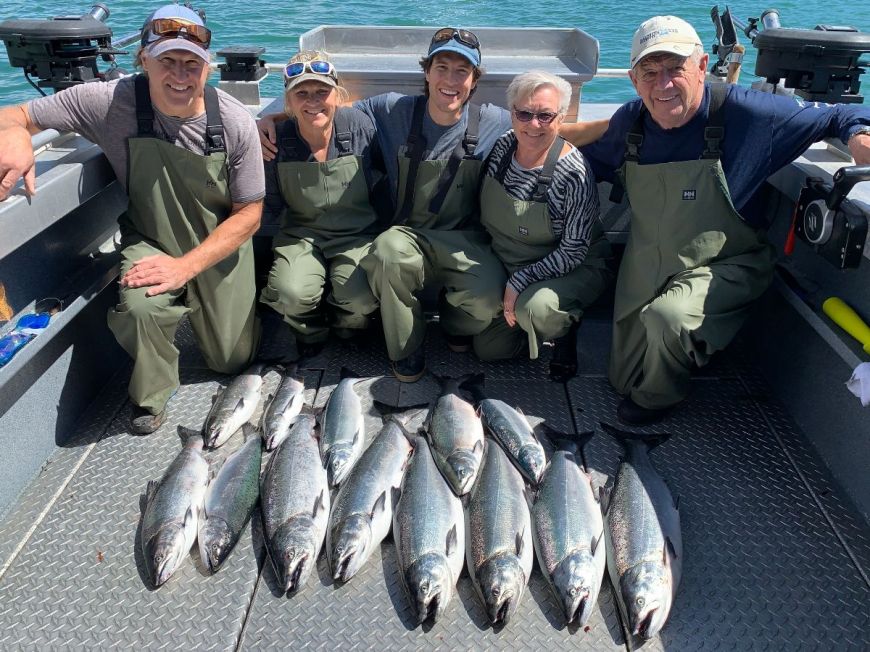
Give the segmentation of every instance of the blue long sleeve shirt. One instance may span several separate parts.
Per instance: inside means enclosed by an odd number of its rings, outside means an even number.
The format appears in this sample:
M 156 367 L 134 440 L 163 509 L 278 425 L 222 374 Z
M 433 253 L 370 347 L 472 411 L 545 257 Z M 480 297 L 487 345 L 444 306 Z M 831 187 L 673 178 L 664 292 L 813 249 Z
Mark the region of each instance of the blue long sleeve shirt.
M 799 98 L 775 95 L 730 84 L 722 110 L 724 119 L 724 138 L 721 144 L 721 162 L 734 206 L 747 222 L 755 226 L 766 226 L 762 203 L 755 199 L 764 181 L 772 174 L 795 159 L 812 143 L 827 137 L 838 137 L 845 142 L 861 127 L 870 125 L 870 108 L 852 104 L 826 104 L 803 101 Z M 644 139 L 640 152 L 639 164 L 655 164 L 699 159 L 704 149 L 704 129 L 706 125 L 710 100 L 710 85 L 706 84 L 701 107 L 687 125 L 666 131 L 655 123 L 648 112 L 644 112 Z M 624 160 L 626 135 L 643 107 L 639 98 L 623 105 L 612 116 L 608 130 L 600 140 L 580 149 L 591 165 L 598 180 L 613 181 Z

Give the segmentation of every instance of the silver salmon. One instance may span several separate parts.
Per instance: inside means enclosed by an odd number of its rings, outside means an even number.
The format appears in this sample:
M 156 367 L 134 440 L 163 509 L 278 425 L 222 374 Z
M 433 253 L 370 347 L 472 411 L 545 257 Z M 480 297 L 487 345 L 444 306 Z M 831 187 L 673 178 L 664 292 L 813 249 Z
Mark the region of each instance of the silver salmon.
M 389 417 L 384 423 L 383 427 L 341 485 L 333 504 L 327 536 L 326 548 L 333 578 L 345 582 L 351 579 L 368 559 L 372 552 L 389 533 L 393 512 L 412 450 L 411 444 L 401 422 L 395 417 Z
M 467 383 L 482 382 L 482 375 L 457 379 L 441 378 L 442 390 L 428 418 L 427 429 L 433 457 L 436 463 L 456 495 L 463 496 L 470 490 L 478 474 L 483 454 L 484 436 L 482 424 L 473 406 L 459 395 L 459 388 Z
M 668 439 L 669 435 L 650 435 L 627 433 L 602 422 L 603 428 L 623 444 L 625 455 L 619 466 L 609 498 L 606 512 L 608 551 L 608 567 L 619 607 L 632 635 L 648 639 L 657 635 L 666 622 L 681 579 L 683 549 L 678 506 L 662 477 L 657 473 L 649 458 L 649 451 Z
M 456 583 L 462 568 L 465 536 L 463 511 L 460 499 L 455 496 L 436 466 L 426 440 L 415 436 L 413 442 L 414 450 L 402 484 L 402 491 L 394 513 L 393 534 L 396 546 L 402 583 L 412 605 L 419 625 L 428 620 L 437 620 L 444 612 L 455 591 Z
M 519 470 L 535 487 L 540 483 L 547 462 L 545 452 L 524 414 L 501 400 L 485 398 L 479 402 L 480 415 L 486 429 L 497 439 L 508 453 Z
M 606 554 L 602 513 L 588 475 L 579 466 L 574 452 L 559 449 L 553 456 L 545 473 L 532 510 L 536 544 L 535 548 L 540 566 L 562 607 L 567 623 L 577 621 L 581 627 L 587 622 L 597 603 L 606 565 Z
M 531 574 L 533 559 L 531 520 L 522 477 L 495 441 L 486 441 L 484 462 L 466 510 L 467 540 L 466 558 L 472 581 L 482 599 L 492 624 L 506 624 L 515 612 L 527 586 Z
M 304 585 L 316 565 L 327 527 L 330 502 L 329 488 L 315 435 L 315 417 L 304 412 L 297 419 L 288 436 L 269 461 L 261 485 L 261 506 L 266 547 L 280 585 L 284 592 L 294 592 Z
M 216 448 L 224 444 L 254 413 L 259 402 L 262 383 L 262 364 L 256 364 L 235 378 L 224 388 L 218 392 L 203 427 L 203 436 L 207 447 Z
M 217 572 L 237 543 L 245 526 L 250 518 L 259 496 L 259 482 L 262 452 L 261 438 L 251 425 L 245 424 L 247 440 L 244 445 L 227 458 L 216 475 L 209 484 L 204 503 L 204 510 L 199 523 L 198 543 L 202 561 L 212 573 Z
M 150 481 L 147 488 L 146 503 L 142 524 L 142 549 L 148 576 L 155 587 L 163 585 L 179 566 L 191 548 L 196 538 L 198 519 L 203 503 L 208 481 L 208 463 L 202 455 L 203 442 L 200 436 L 189 436 L 160 481 Z
M 326 468 L 330 487 L 335 487 L 342 482 L 361 455 L 365 444 L 363 416 L 361 402 L 354 390 L 354 385 L 360 380 L 350 370 L 341 369 L 341 379 L 330 396 L 321 417 L 320 443 L 321 457 Z
M 280 445 L 286 437 L 293 422 L 301 411 L 304 401 L 304 383 L 295 377 L 291 369 L 283 373 L 280 383 L 274 394 L 269 397 L 269 401 L 263 412 L 261 420 L 261 429 L 266 451 L 272 451 Z

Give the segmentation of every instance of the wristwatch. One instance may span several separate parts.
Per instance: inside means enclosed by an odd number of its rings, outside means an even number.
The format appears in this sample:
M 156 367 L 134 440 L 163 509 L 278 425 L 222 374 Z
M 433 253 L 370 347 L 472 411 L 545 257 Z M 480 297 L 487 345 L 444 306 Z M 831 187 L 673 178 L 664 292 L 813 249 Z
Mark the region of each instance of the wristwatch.
M 857 129 L 848 137 L 850 141 L 854 136 L 859 135 L 870 135 L 870 125 L 864 125 L 866 126 L 861 126 Z

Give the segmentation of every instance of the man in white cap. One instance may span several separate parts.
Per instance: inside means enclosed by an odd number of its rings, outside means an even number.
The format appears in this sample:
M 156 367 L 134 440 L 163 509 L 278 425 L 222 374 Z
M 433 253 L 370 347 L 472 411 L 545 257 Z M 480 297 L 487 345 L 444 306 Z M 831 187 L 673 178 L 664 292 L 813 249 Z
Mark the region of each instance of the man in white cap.
M 775 257 L 764 230 L 767 225 L 758 194 L 767 177 L 799 156 L 814 141 L 836 136 L 847 142 L 857 164 L 870 163 L 870 110 L 854 105 L 822 105 L 725 84 L 704 84 L 708 57 L 693 26 L 675 16 L 656 16 L 639 25 L 632 42 L 630 77 L 640 97 L 618 108 L 603 139 L 582 148 L 598 179 L 618 183 L 626 190 L 632 211 L 631 231 L 617 280 L 609 377 L 616 390 L 625 397 L 618 407 L 619 419 L 632 425 L 656 423 L 687 396 L 692 368 L 706 364 L 712 354 L 728 345 L 744 322 L 753 301 L 765 291 L 772 279 Z
M 165 5 L 150 15 L 143 26 L 137 62 L 145 73 L 110 82 L 87 83 L 18 106 L 0 109 L 0 198 L 5 199 L 21 176 L 28 194 L 36 192 L 30 135 L 46 128 L 79 132 L 101 147 L 130 198 L 128 210 L 119 219 L 122 242 L 119 304 L 108 313 L 109 328 L 135 361 L 128 389 L 132 403 L 131 430 L 136 434 L 152 433 L 166 420 L 165 406 L 179 385 L 178 352 L 173 343 L 179 321 L 187 315 L 209 368 L 224 373 L 237 373 L 255 357 L 260 329 L 255 313 L 254 267 L 251 235 L 258 229 L 265 189 L 256 125 L 245 107 L 230 97 L 206 85 L 211 35 L 202 16 L 184 5 Z

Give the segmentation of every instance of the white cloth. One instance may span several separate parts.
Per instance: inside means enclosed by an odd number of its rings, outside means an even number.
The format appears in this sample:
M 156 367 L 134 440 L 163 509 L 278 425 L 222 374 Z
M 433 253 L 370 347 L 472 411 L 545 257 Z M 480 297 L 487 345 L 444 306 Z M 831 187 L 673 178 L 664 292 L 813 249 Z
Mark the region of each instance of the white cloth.
M 870 363 L 865 362 L 858 365 L 853 372 L 852 376 L 846 383 L 847 388 L 857 397 L 861 400 L 862 406 L 867 407 L 870 403 Z

